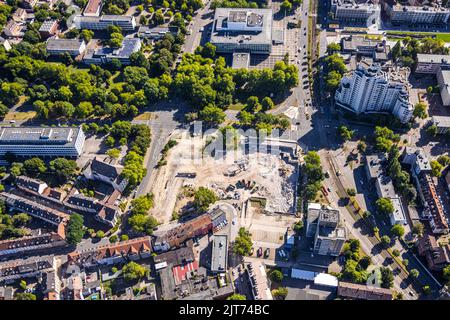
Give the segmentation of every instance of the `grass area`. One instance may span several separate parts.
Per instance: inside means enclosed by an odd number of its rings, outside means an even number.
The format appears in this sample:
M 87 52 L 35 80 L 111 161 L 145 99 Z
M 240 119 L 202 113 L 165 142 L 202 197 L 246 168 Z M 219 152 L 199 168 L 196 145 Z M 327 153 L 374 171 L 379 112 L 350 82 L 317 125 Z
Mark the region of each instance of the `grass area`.
M 389 31 L 386 34 L 389 40 L 390 39 L 389 35 L 394 36 L 404 36 L 404 37 L 408 36 L 415 37 L 428 37 L 426 36 L 434 37 L 437 39 L 443 40 L 445 42 L 450 42 L 450 33 L 444 33 L 424 32 L 403 31 Z M 396 38 L 392 38 L 392 40 L 399 40 L 399 38 L 397 37 Z
M 154 118 L 152 117 L 154 117 L 152 112 L 145 112 L 143 113 L 138 115 L 132 120 L 150 120 Z
M 29 111 L 27 112 L 9 112 L 4 118 L 5 121 L 16 120 L 21 121 L 25 121 L 31 119 L 32 119 L 38 114 L 34 111 Z
M 240 111 L 244 109 L 245 105 L 241 103 L 235 103 L 237 104 L 233 104 L 229 105 L 228 109 L 231 110 Z
M 436 33 L 436 38 L 442 40 L 446 42 L 450 42 L 450 33 L 438 33 L 437 35 Z

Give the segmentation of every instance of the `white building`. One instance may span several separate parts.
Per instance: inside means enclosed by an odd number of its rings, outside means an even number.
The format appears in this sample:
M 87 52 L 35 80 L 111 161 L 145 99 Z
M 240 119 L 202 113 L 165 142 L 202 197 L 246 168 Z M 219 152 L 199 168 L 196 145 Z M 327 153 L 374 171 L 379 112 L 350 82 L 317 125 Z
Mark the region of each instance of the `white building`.
M 70 54 L 72 56 L 77 56 L 83 53 L 86 49 L 86 44 L 84 40 L 74 39 L 63 39 L 51 38 L 47 40 L 46 47 L 48 55 L 60 55 L 66 53 Z
M 408 69 L 391 69 L 386 72 L 382 71 L 380 65 L 376 64 L 369 65 L 363 60 L 351 75 L 343 78 L 335 94 L 335 100 L 336 106 L 343 109 L 358 114 L 373 114 L 380 113 L 391 114 L 400 119 L 401 123 L 406 123 L 412 118 L 413 107 L 409 100 L 409 92 L 410 86 L 407 80 L 409 73 Z
M 390 19 L 393 24 L 432 24 L 439 25 L 448 23 L 450 16 L 450 9 L 443 7 L 435 2 L 431 5 L 425 5 L 427 4 L 419 5 L 410 5 L 398 3 L 391 3 L 385 2 L 385 9 Z
M 441 98 L 444 106 L 450 106 L 450 70 L 444 70 L 440 68 L 437 73 L 436 76 L 438 84 L 439 85 Z
M 363 23 L 367 25 L 377 24 L 380 18 L 380 6 L 377 1 L 369 0 L 331 0 L 331 11 L 333 14 L 335 19 L 346 22 L 350 22 Z
M 75 28 L 79 29 L 102 30 L 106 30 L 109 26 L 114 25 L 118 26 L 124 31 L 133 31 L 136 27 L 136 21 L 134 16 L 114 15 L 103 15 L 99 17 L 95 16 L 83 16 L 79 15 L 74 17 L 74 22 Z
M 49 127 L 4 127 L 0 129 L 0 157 L 7 153 L 11 153 L 17 156 L 30 157 L 34 156 L 51 157 L 79 157 L 82 152 L 85 140 L 85 134 L 80 127 L 57 127 L 53 128 Z

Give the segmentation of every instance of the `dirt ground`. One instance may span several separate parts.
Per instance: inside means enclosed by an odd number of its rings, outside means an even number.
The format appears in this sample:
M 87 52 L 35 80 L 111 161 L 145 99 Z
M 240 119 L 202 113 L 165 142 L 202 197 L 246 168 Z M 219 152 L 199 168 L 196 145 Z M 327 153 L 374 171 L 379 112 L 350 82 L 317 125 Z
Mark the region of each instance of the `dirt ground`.
M 278 156 L 269 154 L 255 153 L 249 156 L 240 150 L 228 155 L 224 158 L 216 159 L 210 156 L 202 156 L 202 151 L 206 145 L 202 137 L 190 137 L 182 135 L 177 138 L 178 144 L 170 150 L 167 156 L 167 165 L 159 168 L 152 191 L 155 198 L 155 206 L 152 213 L 160 222 L 167 223 L 171 218 L 175 208 L 178 210 L 181 204 L 177 202 L 177 198 L 183 186 L 190 186 L 196 188 L 204 186 L 214 190 L 220 199 L 230 199 L 245 201 L 251 196 L 263 197 L 267 198 L 267 210 L 273 212 L 280 212 L 289 213 L 294 212 L 294 187 L 297 180 L 297 173 L 295 167 L 287 163 Z M 187 178 L 176 176 L 180 173 L 196 173 L 196 178 Z M 245 181 L 246 187 L 235 186 L 238 181 Z

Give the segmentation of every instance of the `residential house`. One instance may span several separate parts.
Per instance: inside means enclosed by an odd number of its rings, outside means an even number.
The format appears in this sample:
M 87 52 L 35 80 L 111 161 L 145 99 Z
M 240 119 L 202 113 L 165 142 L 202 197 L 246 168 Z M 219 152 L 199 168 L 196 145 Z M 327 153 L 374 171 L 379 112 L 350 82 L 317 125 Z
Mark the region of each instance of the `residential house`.
M 106 183 L 112 185 L 117 191 L 123 192 L 128 184 L 128 180 L 121 175 L 123 170 L 123 166 L 113 163 L 114 160 L 110 158 L 108 159 L 101 160 L 94 158 L 87 166 L 83 172 L 84 176 L 88 179 L 93 180 L 98 180 Z

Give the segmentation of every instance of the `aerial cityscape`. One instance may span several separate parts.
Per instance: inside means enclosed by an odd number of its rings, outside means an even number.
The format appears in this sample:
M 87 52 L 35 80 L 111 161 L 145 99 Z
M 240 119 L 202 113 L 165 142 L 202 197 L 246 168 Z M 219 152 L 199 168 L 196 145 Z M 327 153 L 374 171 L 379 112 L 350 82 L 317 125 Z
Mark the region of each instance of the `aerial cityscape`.
M 450 300 L 450 0 L 0 0 L 0 300 L 209 300 L 214 301 L 325 300 Z

